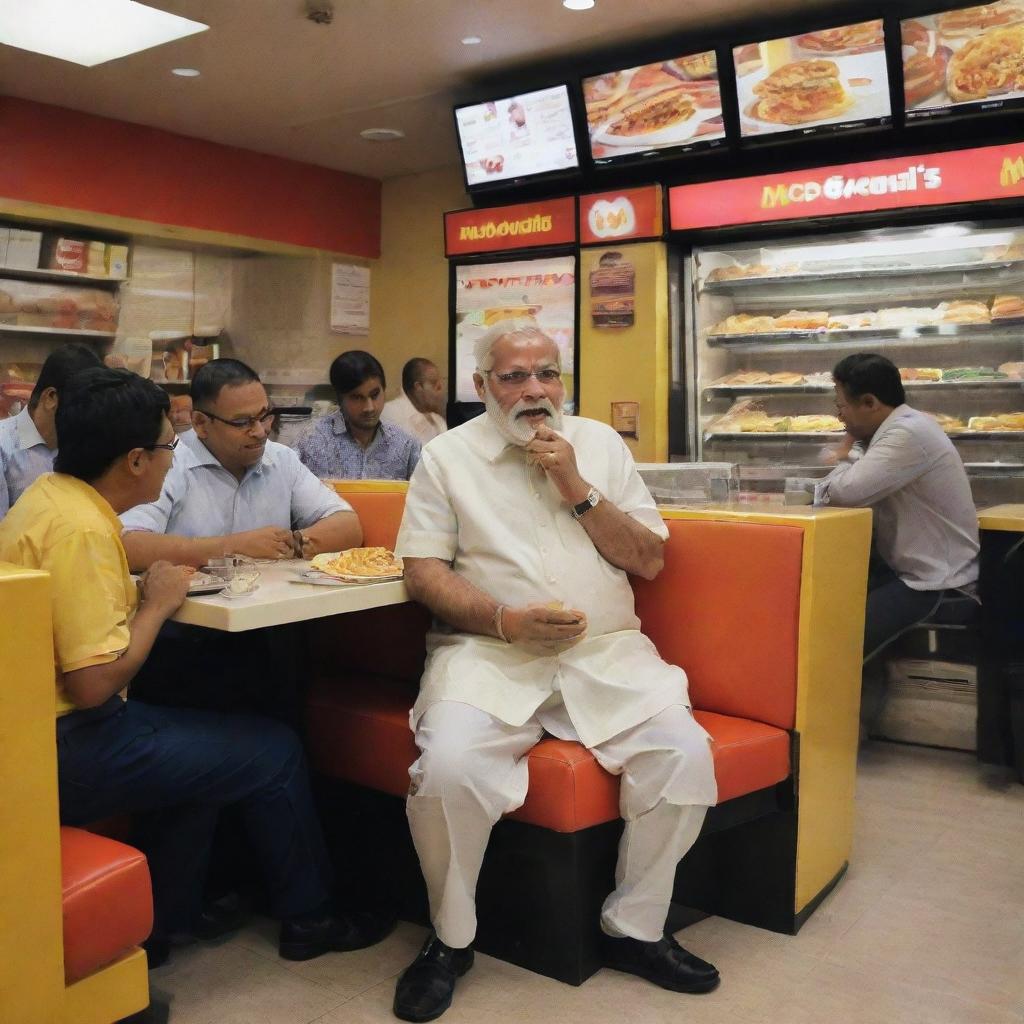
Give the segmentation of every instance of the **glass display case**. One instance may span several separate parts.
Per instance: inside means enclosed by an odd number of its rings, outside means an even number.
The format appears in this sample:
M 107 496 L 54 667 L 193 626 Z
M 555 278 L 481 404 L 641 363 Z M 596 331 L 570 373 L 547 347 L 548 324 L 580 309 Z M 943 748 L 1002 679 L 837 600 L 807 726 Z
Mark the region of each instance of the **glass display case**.
M 827 456 L 844 431 L 836 413 L 830 368 L 844 355 L 862 350 L 884 354 L 900 367 L 909 403 L 935 417 L 955 444 L 968 470 L 977 503 L 1024 499 L 1024 225 L 962 223 L 799 238 L 763 246 L 744 244 L 695 249 L 688 265 L 688 291 L 691 428 L 698 460 L 737 463 L 744 489 L 783 491 L 785 478 L 823 476 L 830 468 Z

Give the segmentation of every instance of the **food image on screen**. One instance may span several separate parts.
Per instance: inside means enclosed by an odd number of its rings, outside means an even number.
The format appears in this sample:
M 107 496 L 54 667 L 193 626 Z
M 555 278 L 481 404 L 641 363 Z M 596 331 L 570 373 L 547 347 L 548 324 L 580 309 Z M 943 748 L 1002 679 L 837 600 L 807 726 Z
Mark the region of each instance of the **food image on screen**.
M 891 114 L 882 20 L 878 19 L 733 48 L 743 137 L 749 137 L 782 132 L 807 132 L 848 128 L 889 121 Z
M 502 320 L 525 320 L 534 323 L 558 344 L 567 403 L 573 401 L 573 376 L 576 321 L 576 257 L 569 255 L 530 260 L 456 266 L 455 271 L 455 350 L 456 400 L 462 402 L 478 402 L 473 379 L 475 364 L 473 349 L 477 338 Z
M 458 134 L 464 161 L 467 183 L 471 187 L 534 175 L 578 168 L 578 163 L 572 117 L 567 86 L 554 87 L 499 100 L 459 108 L 455 111 Z
M 725 138 L 715 52 L 709 51 L 591 77 L 582 82 L 593 158 L 599 163 L 634 154 L 718 144 Z
M 1015 105 L 1024 100 L 1024 0 L 1003 0 L 995 3 L 906 20 L 901 25 L 905 99 L 908 121 L 946 114 L 958 109 L 999 109 L 1009 102 Z

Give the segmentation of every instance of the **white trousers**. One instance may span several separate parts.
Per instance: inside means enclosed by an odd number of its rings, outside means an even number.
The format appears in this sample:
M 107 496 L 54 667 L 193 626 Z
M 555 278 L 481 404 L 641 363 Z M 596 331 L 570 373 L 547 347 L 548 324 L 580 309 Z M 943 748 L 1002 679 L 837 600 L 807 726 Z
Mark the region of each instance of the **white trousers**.
M 475 889 L 491 828 L 502 815 L 522 806 L 528 790 L 528 753 L 546 731 L 561 739 L 578 738 L 561 700 L 549 700 L 524 726 L 511 726 L 468 704 L 445 700 L 431 705 L 419 720 L 415 740 L 422 754 L 410 769 L 411 786 L 407 806 L 409 823 L 428 891 L 432 922 L 441 941 L 457 949 L 471 944 L 476 932 Z M 678 863 L 698 837 L 708 807 L 716 802 L 717 792 L 709 740 L 686 707 L 678 704 L 592 748 L 593 755 L 606 771 L 621 775 L 620 812 L 625 821 L 616 870 L 616 886 L 602 907 L 601 926 L 608 934 L 653 941 L 662 937 Z

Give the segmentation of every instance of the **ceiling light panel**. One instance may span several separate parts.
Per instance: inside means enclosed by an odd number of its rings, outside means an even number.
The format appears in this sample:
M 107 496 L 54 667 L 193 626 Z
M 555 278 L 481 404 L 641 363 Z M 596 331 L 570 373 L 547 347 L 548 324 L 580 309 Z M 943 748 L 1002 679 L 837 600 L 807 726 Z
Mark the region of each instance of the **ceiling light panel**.
M 97 65 L 204 31 L 208 26 L 129 0 L 0 0 L 0 43 L 89 67 Z

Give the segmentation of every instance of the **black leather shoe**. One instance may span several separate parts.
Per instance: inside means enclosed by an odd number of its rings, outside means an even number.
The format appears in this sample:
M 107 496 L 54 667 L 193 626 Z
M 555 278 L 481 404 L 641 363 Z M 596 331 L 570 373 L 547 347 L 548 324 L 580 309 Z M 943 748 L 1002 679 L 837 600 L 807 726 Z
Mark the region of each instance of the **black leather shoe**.
M 232 893 L 215 901 L 206 902 L 190 930 L 194 937 L 205 941 L 214 940 L 235 932 L 245 925 L 250 915 L 237 893 Z
M 604 935 L 604 962 L 607 967 L 642 977 L 663 988 L 677 992 L 694 993 L 710 992 L 719 984 L 720 978 L 717 968 L 685 950 L 669 935 L 656 942 L 646 942 L 631 938 L 615 938 Z
M 376 944 L 393 930 L 397 921 L 396 916 L 390 912 L 355 911 L 344 915 L 329 915 L 309 921 L 284 921 L 280 927 L 279 954 L 282 958 L 295 961 L 309 960 L 331 951 L 343 952 L 360 949 Z
M 394 1014 L 402 1020 L 414 1022 L 428 1022 L 440 1017 L 451 1005 L 457 978 L 467 973 L 474 964 L 474 953 L 472 947 L 457 949 L 448 946 L 432 934 L 417 957 L 398 979 L 393 1007 Z

